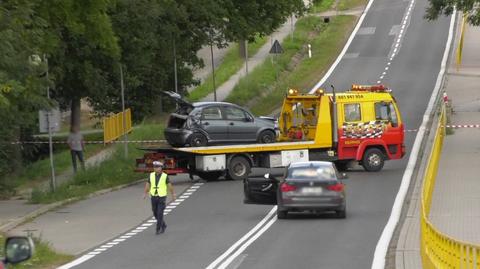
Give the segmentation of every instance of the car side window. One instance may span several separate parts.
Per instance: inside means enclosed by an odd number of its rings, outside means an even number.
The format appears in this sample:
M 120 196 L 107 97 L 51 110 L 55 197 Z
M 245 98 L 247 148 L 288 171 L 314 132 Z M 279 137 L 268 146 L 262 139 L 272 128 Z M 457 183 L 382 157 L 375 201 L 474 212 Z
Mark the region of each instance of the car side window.
M 222 118 L 222 116 L 221 111 L 219 107 L 211 106 L 213 107 L 207 107 L 202 110 L 202 118 L 205 120 L 221 120 Z
M 379 103 L 375 103 L 375 114 L 376 120 L 389 121 L 394 127 L 398 125 L 398 120 L 394 105 L 390 102 L 377 102 Z
M 361 107 L 359 103 L 353 103 L 349 104 L 344 104 L 344 121 L 347 122 L 354 122 L 361 121 Z
M 229 120 L 243 121 L 246 119 L 246 115 L 244 111 L 238 108 L 234 107 L 230 107 L 226 106 L 228 107 L 224 107 L 225 115 L 226 115 L 226 119 Z

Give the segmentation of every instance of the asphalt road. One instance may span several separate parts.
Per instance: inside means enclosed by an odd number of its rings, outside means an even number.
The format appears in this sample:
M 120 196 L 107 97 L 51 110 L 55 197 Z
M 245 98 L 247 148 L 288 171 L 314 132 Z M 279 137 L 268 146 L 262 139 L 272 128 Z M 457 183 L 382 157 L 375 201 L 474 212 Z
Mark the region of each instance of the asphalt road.
M 375 247 L 389 216 L 408 159 L 407 155 L 402 161 L 389 161 L 380 173 L 368 173 L 359 168 L 349 172 L 347 219 L 337 220 L 328 215 L 312 216 L 298 215 L 286 220 L 276 220 L 275 216 L 263 222 L 263 229 L 259 229 L 246 240 L 242 241 L 236 255 L 226 255 L 225 259 L 232 257 L 232 261 L 226 268 L 370 268 Z M 411 1 L 385 0 L 375 0 L 363 23 L 358 35 L 354 39 L 347 53 L 325 84 L 334 84 L 337 89 L 346 89 L 353 83 L 365 84 L 380 81 L 392 88 L 400 106 L 407 129 L 414 129 L 419 126 L 437 77 L 448 34 L 449 18 L 442 18 L 432 24 L 423 19 L 427 0 L 415 1 L 400 40 L 398 36 L 402 23 Z M 75 268 L 206 268 L 260 222 L 273 207 L 242 204 L 242 182 L 223 181 L 204 184 L 193 194 L 172 211 L 166 218 L 168 226 L 166 234 L 156 237 L 152 227 L 89 259 Z M 407 152 L 412 147 L 415 133 L 406 133 Z M 226 260 L 220 259 L 219 266 Z

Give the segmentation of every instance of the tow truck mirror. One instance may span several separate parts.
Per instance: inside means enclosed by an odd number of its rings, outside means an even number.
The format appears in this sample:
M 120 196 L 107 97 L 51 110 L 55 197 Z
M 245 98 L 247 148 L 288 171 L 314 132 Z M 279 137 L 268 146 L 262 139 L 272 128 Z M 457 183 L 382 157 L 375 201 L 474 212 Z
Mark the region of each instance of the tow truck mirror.
M 13 265 L 29 259 L 33 256 L 34 246 L 33 242 L 30 238 L 26 237 L 10 237 L 6 239 L 5 252 L 5 264 L 11 264 Z

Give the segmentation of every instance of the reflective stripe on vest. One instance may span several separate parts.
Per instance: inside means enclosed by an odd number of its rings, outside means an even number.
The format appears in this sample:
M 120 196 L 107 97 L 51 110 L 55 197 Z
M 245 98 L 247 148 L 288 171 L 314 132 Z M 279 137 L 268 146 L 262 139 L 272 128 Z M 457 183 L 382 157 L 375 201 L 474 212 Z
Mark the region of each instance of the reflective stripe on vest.
M 167 196 L 167 185 L 166 183 L 167 175 L 166 173 L 162 173 L 160 179 L 157 186 L 156 181 L 156 177 L 155 172 L 151 172 L 153 173 L 150 173 L 150 195 L 153 196 L 158 196 L 162 197 Z

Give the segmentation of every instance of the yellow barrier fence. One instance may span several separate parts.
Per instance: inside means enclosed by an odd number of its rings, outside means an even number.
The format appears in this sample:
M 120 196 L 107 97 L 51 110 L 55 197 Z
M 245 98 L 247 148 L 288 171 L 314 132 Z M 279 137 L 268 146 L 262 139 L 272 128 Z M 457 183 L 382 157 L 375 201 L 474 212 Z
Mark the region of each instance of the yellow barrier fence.
M 123 125 L 124 124 L 123 119 L 123 113 L 121 112 L 110 116 L 103 119 L 104 139 L 104 143 L 108 143 L 113 141 L 117 139 L 123 135 L 132 131 L 131 109 L 125 109 L 125 129 Z
M 480 268 L 480 246 L 457 240 L 447 235 L 442 233 L 430 222 L 429 218 L 432 195 L 435 183 L 443 142 L 445 135 L 446 117 L 445 106 L 443 106 L 437 129 L 435 135 L 433 147 L 431 151 L 429 161 L 425 172 L 421 195 L 421 253 L 423 268 L 427 269 L 434 268 L 467 268 L 469 269 Z
M 464 41 L 465 29 L 467 21 L 467 14 L 464 14 L 462 18 L 462 23 L 461 27 L 460 38 L 459 43 L 457 49 L 457 57 L 456 66 L 457 70 L 458 70 L 462 62 L 462 54 Z

